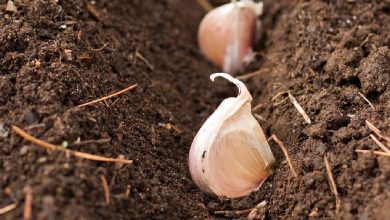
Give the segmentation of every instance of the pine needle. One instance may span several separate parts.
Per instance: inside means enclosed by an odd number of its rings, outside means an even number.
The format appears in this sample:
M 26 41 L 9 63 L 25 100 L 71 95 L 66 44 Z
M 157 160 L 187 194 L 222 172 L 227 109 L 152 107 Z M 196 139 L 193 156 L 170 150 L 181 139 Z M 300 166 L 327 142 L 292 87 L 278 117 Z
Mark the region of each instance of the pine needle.
M 107 162 L 123 163 L 130 164 L 134 161 L 125 159 L 117 158 L 109 158 L 81 152 L 62 148 L 62 147 L 54 145 L 34 137 L 29 134 L 20 128 L 16 126 L 12 126 L 12 130 L 18 134 L 20 136 L 26 140 L 40 147 L 51 150 L 64 151 L 76 157 L 77 157 L 94 161 Z
M 101 175 L 99 176 L 102 183 L 102 185 L 104 193 L 105 202 L 108 206 L 110 203 L 110 192 L 107 181 L 104 175 Z
M 382 143 L 377 139 L 374 135 L 370 134 L 371 139 L 383 150 L 387 153 L 390 153 L 390 150 Z
M 197 3 L 207 12 L 211 11 L 213 8 L 213 7 L 208 0 L 197 0 Z
M 98 102 L 100 102 L 111 98 L 119 95 L 137 87 L 139 85 L 135 84 L 133 85 L 132 85 L 122 90 L 110 95 L 94 100 L 90 102 L 85 103 L 77 106 L 75 106 L 79 108 L 94 104 Z
M 33 192 L 31 187 L 29 186 L 27 186 L 26 194 L 25 199 L 24 205 L 23 218 L 25 220 L 30 220 L 32 215 L 32 210 L 33 196 Z
M 324 155 L 324 160 L 326 168 L 328 175 L 329 180 L 331 184 L 332 190 L 336 198 L 336 211 L 337 213 L 339 209 L 341 204 L 341 201 L 339 197 L 336 184 L 332 173 L 331 168 L 326 155 Z
M 302 107 L 290 93 L 288 93 L 288 95 L 291 101 L 295 107 L 298 111 L 303 117 L 308 124 L 311 124 L 311 121 L 309 117 L 306 113 Z
M 262 69 L 249 73 L 236 77 L 237 79 L 242 80 L 246 80 L 251 78 L 255 76 L 257 76 L 269 71 L 269 69 Z
M 13 203 L 4 207 L 0 208 L 0 215 L 2 215 L 11 211 L 17 207 L 17 203 Z
M 307 114 L 304 110 L 302 106 L 298 103 L 294 96 L 288 91 L 282 91 L 284 92 L 280 92 L 274 96 L 271 100 L 272 101 L 276 100 L 279 97 L 286 94 L 288 95 L 288 97 L 294 106 L 302 116 L 307 123 L 310 124 L 311 124 L 311 120 Z M 277 103 L 272 104 L 274 105 L 278 105 L 285 101 L 286 99 L 286 98 L 281 101 Z
M 385 140 L 389 143 L 390 143 L 390 138 L 383 135 L 382 135 L 380 130 L 369 121 L 367 119 L 366 122 L 365 120 L 366 124 L 370 129 L 371 130 L 379 137 Z
M 364 154 L 372 153 L 376 155 L 388 157 L 390 157 L 390 153 L 380 151 L 364 150 L 355 150 L 355 152 L 360 153 L 366 153 Z
M 263 104 L 261 103 L 259 104 L 258 104 L 252 108 L 252 112 L 255 112 L 261 108 L 262 108 Z
M 374 111 L 375 109 L 374 105 L 362 94 L 363 93 L 358 92 L 358 93 L 370 106 Z
M 298 177 L 298 175 L 295 170 L 291 162 L 290 158 L 286 149 L 283 142 L 279 140 L 279 138 L 275 135 L 277 134 L 273 134 L 271 137 L 279 146 L 282 150 L 286 158 L 287 162 L 294 177 Z

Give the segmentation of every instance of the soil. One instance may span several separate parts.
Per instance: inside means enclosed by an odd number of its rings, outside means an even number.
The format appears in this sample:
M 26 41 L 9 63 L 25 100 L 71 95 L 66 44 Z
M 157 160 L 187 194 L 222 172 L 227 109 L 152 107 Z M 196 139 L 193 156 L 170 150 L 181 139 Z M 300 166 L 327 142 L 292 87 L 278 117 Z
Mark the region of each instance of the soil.
M 196 35 L 198 25 L 205 12 L 195 1 L 165 0 L 160 1 L 122 0 L 109 1 L 15 0 L 16 10 L 6 10 L 8 0 L 0 1 L 0 208 L 16 202 L 16 208 L 0 216 L 1 219 L 19 219 L 23 217 L 26 193 L 32 191 L 32 219 L 154 219 L 221 218 L 214 211 L 251 209 L 263 201 L 267 202 L 262 219 L 384 219 L 390 215 L 390 158 L 369 154 L 355 153 L 356 149 L 381 150 L 370 138 L 371 131 L 364 122 L 368 120 L 380 129 L 384 135 L 390 136 L 390 1 L 386 0 L 265 1 L 265 12 L 262 17 L 266 32 L 256 48 L 260 52 L 255 62 L 246 67 L 241 74 L 262 70 L 260 74 L 245 80 L 254 98 L 253 105 L 263 104 L 255 113 L 265 119 L 259 121 L 267 137 L 275 133 L 285 144 L 298 177 L 293 177 L 285 160 L 284 154 L 274 142 L 269 142 L 277 160 L 273 173 L 258 191 L 244 198 L 228 200 L 214 198 L 204 194 L 193 184 L 188 171 L 187 158 L 192 139 L 202 124 L 224 98 L 235 95 L 236 90 L 225 82 L 210 83 L 209 74 L 219 70 L 203 58 L 198 49 Z M 121 156 L 135 161 L 131 166 L 89 161 L 57 152 L 44 150 L 22 139 L 9 129 L 16 124 L 37 138 L 59 145 L 69 143 L 69 149 L 110 157 Z M 73 108 L 78 105 L 115 92 L 137 82 L 136 89 L 103 102 L 83 108 Z M 289 91 L 308 114 L 312 124 L 307 124 L 285 94 L 273 99 L 278 93 Z M 324 156 L 328 158 L 341 203 L 340 207 L 336 207 L 336 199 L 331 187 L 324 161 Z M 108 181 L 111 202 L 106 204 L 101 179 L 102 175 Z M 211 1 L 215 6 L 227 1 Z M 372 103 L 372 108 L 362 95 Z

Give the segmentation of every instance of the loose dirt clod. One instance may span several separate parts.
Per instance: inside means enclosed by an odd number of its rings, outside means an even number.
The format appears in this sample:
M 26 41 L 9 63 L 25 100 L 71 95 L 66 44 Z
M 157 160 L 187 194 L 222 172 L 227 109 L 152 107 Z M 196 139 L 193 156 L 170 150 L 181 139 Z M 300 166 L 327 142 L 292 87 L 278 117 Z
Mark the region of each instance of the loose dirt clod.
M 282 150 L 285 156 L 291 171 L 294 177 L 298 177 L 298 175 L 295 170 L 292 164 L 286 148 L 285 147 L 283 142 L 279 140 L 279 138 L 275 135 L 277 134 L 273 134 L 271 137 L 279 146 Z
M 332 172 L 330 165 L 328 161 L 327 155 L 324 155 L 324 160 L 326 168 L 326 169 L 330 183 L 331 183 L 332 191 L 334 193 L 336 200 L 336 212 L 338 212 L 341 204 L 341 201 L 339 197 L 337 188 Z
M 82 104 L 77 106 L 79 108 L 94 104 L 111 98 L 119 95 L 137 87 L 139 85 L 135 84 L 133 85 L 132 85 L 122 90 L 110 95 L 103 97 L 87 103 Z
M 95 161 L 121 163 L 131 164 L 134 161 L 130 160 L 117 158 L 109 158 L 101 156 L 93 155 L 94 154 L 85 153 L 77 151 L 65 149 L 60 146 L 58 146 L 51 144 L 39 139 L 32 136 L 20 128 L 16 126 L 12 126 L 12 130 L 16 132 L 19 135 L 28 141 L 37 145 L 43 148 L 49 149 L 50 150 L 65 151 L 65 153 L 81 158 Z
M 5 11 L 8 12 L 13 12 L 13 13 L 17 12 L 17 10 L 16 6 L 15 6 L 13 1 L 9 0 L 7 3 Z

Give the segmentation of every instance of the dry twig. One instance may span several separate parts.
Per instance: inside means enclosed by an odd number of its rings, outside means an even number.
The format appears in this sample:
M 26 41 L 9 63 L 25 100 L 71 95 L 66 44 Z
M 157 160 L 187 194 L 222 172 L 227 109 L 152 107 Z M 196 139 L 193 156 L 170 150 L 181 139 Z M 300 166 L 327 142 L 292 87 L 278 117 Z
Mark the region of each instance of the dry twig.
M 241 216 L 248 215 L 252 210 L 253 209 L 249 209 L 245 210 L 229 211 L 216 211 L 215 210 L 214 215 L 222 216 L 228 218 L 236 218 Z
M 282 91 L 284 92 L 280 92 L 274 96 L 271 100 L 272 101 L 276 100 L 278 97 L 283 95 L 286 94 L 288 95 L 288 97 L 294 106 L 302 116 L 304 119 L 308 124 L 311 124 L 311 120 L 300 104 L 296 101 L 295 97 L 288 91 Z M 273 104 L 274 105 L 278 105 L 286 100 L 288 98 L 286 98 L 281 101 L 277 103 Z
M 25 201 L 24 206 L 23 219 L 26 220 L 30 220 L 32 215 L 32 211 L 33 193 L 32 188 L 29 186 L 27 186 L 26 191 Z
M 154 66 L 139 52 L 137 50 L 135 53 L 135 57 L 138 58 L 146 64 L 148 68 L 152 71 L 154 70 Z
M 253 113 L 254 117 L 259 120 L 264 121 L 266 121 L 266 119 L 260 115 L 259 114 Z
M 382 143 L 377 139 L 374 135 L 370 134 L 371 139 L 384 151 L 387 153 L 390 153 L 390 150 Z
M 100 175 L 100 180 L 101 180 L 104 193 L 104 196 L 106 205 L 109 205 L 110 203 L 110 192 L 107 181 L 104 175 Z
M 374 34 L 373 33 L 369 33 L 365 39 L 360 45 L 360 47 L 363 47 L 370 39 Z M 348 0 L 348 2 L 354 2 L 357 0 Z
M 255 112 L 260 109 L 263 105 L 261 102 L 260 104 L 258 104 L 252 108 L 252 112 Z
M 51 144 L 39 139 L 32 136 L 20 128 L 16 126 L 12 126 L 12 130 L 14 131 L 23 138 L 28 141 L 40 147 L 51 150 L 63 151 L 77 157 L 90 160 L 104 162 L 108 162 L 123 163 L 130 164 L 134 161 L 130 160 L 117 158 L 109 158 L 81 152 L 62 148 L 62 147 Z
M 364 121 L 366 122 L 366 124 L 370 129 L 371 130 L 379 137 L 385 140 L 389 143 L 390 143 L 390 138 L 385 136 L 381 134 L 381 131 L 370 122 L 368 120 Z
M 390 153 L 380 151 L 364 150 L 355 150 L 355 152 L 360 153 L 366 153 L 364 154 L 372 153 L 376 155 L 388 157 L 390 157 Z
M 87 6 L 87 11 L 96 19 L 104 23 L 105 20 L 104 19 L 100 12 L 98 12 L 98 11 L 92 4 L 88 3 Z
M 76 142 L 72 144 L 72 146 L 76 146 L 90 144 L 98 144 L 110 142 L 112 140 L 109 138 L 104 138 L 106 139 L 92 140 L 88 140 Z
M 288 93 L 288 95 L 293 104 L 301 115 L 302 115 L 305 120 L 308 124 L 311 124 L 311 121 L 309 117 L 306 113 L 302 107 L 290 93 Z
M 327 174 L 328 172 L 328 177 L 331 184 L 332 190 L 336 198 L 336 212 L 338 212 L 341 204 L 341 201 L 339 197 L 336 184 L 332 173 L 331 168 L 326 155 L 324 155 L 324 160 L 326 168 Z
M 270 99 L 272 100 L 270 101 L 273 101 L 277 99 L 278 97 L 288 93 L 288 91 L 283 91 L 278 93 Z
M 373 104 L 360 92 L 357 93 L 370 105 L 370 106 L 374 111 L 375 109 L 375 108 Z
M 104 43 L 102 47 L 98 48 L 94 48 L 90 47 L 90 50 L 96 52 L 103 50 L 104 48 L 108 46 L 108 43 Z
M 4 207 L 0 208 L 0 215 L 2 215 L 6 213 L 11 211 L 17 207 L 17 203 L 13 203 Z
M 275 135 L 277 134 L 273 134 L 271 137 L 279 146 L 282 150 L 286 158 L 287 162 L 294 177 L 298 177 L 298 175 L 295 170 L 291 162 L 290 158 L 286 149 L 283 142 L 279 140 L 279 138 Z
M 125 92 L 135 88 L 137 87 L 137 84 L 133 84 L 135 85 L 132 85 L 122 90 L 110 95 L 97 99 L 93 101 L 89 102 L 76 106 L 77 107 L 79 108 L 87 106 L 98 102 L 106 100 L 119 95 Z
M 165 123 L 167 124 L 163 123 L 158 123 L 158 126 L 162 127 L 168 130 L 169 130 L 173 129 L 175 132 L 180 133 L 182 132 L 181 129 L 180 129 L 176 126 L 170 123 Z
M 242 80 L 246 80 L 255 76 L 263 74 L 265 72 L 269 71 L 269 69 L 262 69 L 249 73 L 236 77 L 237 79 Z

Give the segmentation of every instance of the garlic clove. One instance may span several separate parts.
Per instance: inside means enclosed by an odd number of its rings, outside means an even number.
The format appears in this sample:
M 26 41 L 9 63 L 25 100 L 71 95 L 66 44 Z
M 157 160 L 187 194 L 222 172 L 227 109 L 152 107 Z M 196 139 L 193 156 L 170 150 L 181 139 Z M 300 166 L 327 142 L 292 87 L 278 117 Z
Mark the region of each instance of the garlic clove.
M 189 155 L 189 166 L 192 179 L 199 188 L 206 193 L 220 197 L 234 198 L 244 196 L 258 189 L 270 174 L 270 168 L 275 160 L 261 128 L 251 112 L 251 102 L 252 98 L 249 92 L 243 83 L 227 74 L 223 73 L 211 74 L 211 81 L 218 77 L 222 77 L 235 84 L 239 90 L 238 96 L 225 99 L 216 110 L 206 121 L 197 134 L 193 141 Z
M 251 54 L 253 45 L 260 35 L 261 27 L 261 21 L 256 17 L 262 14 L 263 6 L 262 2 L 256 3 L 251 0 L 245 0 L 237 2 L 235 1 L 216 8 L 208 13 L 201 22 L 198 33 L 198 40 L 201 51 L 207 58 L 226 72 L 234 74 L 242 69 L 244 58 Z

